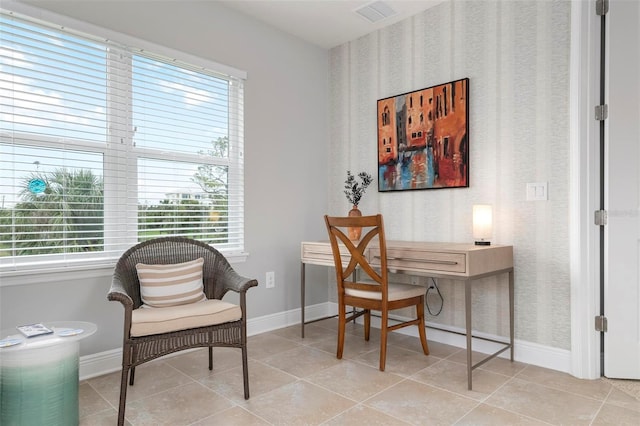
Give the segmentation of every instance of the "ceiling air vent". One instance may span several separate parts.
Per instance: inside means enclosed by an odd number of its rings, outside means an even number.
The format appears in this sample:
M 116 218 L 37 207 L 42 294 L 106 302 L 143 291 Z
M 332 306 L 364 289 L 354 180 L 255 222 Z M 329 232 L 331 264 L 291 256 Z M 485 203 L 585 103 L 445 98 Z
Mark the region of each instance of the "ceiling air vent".
M 380 21 L 396 14 L 397 12 L 384 2 L 380 1 L 376 1 L 360 8 L 354 11 L 358 14 L 372 23 Z

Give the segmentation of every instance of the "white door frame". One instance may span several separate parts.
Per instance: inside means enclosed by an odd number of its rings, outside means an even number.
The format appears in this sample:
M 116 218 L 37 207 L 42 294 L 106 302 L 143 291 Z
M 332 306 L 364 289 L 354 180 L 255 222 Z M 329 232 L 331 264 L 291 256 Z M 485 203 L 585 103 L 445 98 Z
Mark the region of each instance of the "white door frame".
M 599 315 L 600 295 L 600 284 L 599 229 L 594 223 L 594 212 L 599 209 L 600 180 L 599 173 L 599 125 L 595 118 L 594 106 L 599 103 L 600 57 L 600 17 L 595 14 L 595 1 L 572 0 L 571 6 L 570 99 L 570 205 L 569 209 L 571 306 L 571 374 L 578 378 L 595 379 L 601 377 L 600 352 L 600 333 L 595 331 L 594 318 Z

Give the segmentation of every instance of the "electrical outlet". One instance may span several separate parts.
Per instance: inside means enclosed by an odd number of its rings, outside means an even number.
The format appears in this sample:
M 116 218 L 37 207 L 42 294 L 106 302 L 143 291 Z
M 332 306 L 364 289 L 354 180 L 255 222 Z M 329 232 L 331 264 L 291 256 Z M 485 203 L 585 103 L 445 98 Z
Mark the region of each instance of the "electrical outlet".
M 266 273 L 266 288 L 274 288 L 275 286 L 275 272 L 271 271 Z
M 420 285 L 420 280 L 418 276 L 411 276 L 411 280 L 410 280 L 412 285 Z

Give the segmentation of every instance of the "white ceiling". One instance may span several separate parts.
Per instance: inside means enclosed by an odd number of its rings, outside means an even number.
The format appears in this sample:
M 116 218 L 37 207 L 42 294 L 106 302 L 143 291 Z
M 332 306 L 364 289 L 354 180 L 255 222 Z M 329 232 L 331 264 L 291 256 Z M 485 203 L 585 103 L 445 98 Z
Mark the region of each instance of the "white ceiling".
M 383 0 L 391 8 L 398 13 L 374 23 L 370 22 L 355 12 L 359 8 L 377 2 L 369 0 L 363 1 L 339 0 L 233 0 L 227 1 L 223 0 L 218 2 L 230 8 L 262 21 L 285 32 L 316 45 L 328 49 L 356 39 L 362 36 L 389 25 L 398 22 L 423 11 L 443 1 L 444 0 Z

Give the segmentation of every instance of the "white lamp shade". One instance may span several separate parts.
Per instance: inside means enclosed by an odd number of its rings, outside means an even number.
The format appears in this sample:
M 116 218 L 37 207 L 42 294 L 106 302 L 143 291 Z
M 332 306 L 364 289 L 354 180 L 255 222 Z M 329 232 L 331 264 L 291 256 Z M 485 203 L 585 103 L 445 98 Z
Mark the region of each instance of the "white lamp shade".
M 473 205 L 473 236 L 476 241 L 489 241 L 492 236 L 492 205 Z

